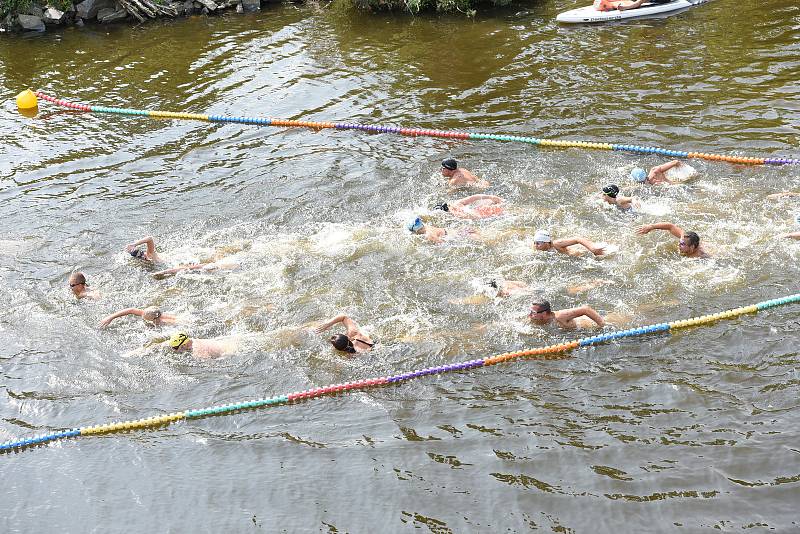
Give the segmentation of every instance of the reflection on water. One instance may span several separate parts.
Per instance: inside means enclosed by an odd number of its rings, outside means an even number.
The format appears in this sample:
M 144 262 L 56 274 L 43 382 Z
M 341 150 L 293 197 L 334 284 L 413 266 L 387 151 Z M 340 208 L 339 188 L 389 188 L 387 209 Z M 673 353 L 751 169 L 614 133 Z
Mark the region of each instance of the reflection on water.
M 641 186 L 630 181 L 630 170 L 664 163 L 660 157 L 363 133 L 270 128 L 92 115 L 42 105 L 36 118 L 19 116 L 8 98 L 0 110 L 0 281 L 6 304 L 0 323 L 0 441 L 37 433 L 288 393 L 319 385 L 385 375 L 571 339 L 577 334 L 534 326 L 525 318 L 532 298 L 548 298 L 557 309 L 585 304 L 634 324 L 654 323 L 730 308 L 796 292 L 800 244 L 774 238 L 795 228 L 796 198 L 766 199 L 767 193 L 800 189 L 797 168 L 757 168 L 700 161 L 697 176 L 678 186 Z M 789 307 L 702 328 L 577 351 L 568 360 L 527 361 L 327 399 L 175 425 L 167 429 L 78 440 L 1 458 L 10 495 L 0 515 L 6 531 L 67 530 L 67 509 L 83 531 L 134 520 L 150 530 L 284 529 L 341 531 L 400 530 L 409 526 L 441 532 L 549 529 L 561 531 L 691 528 L 796 528 L 798 355 L 796 310 Z M 797 143 L 798 7 L 776 0 L 752 6 L 718 0 L 669 18 L 593 27 L 559 27 L 554 14 L 578 5 L 547 2 L 472 18 L 350 14 L 314 6 L 273 6 L 261 14 L 192 19 L 130 27 L 91 27 L 2 42 L 0 86 L 9 98 L 29 85 L 59 96 L 101 105 L 249 116 L 335 120 L 644 144 L 744 155 L 792 155 Z M 179 315 L 184 329 L 199 338 L 238 336 L 243 349 L 231 357 L 201 363 L 156 347 L 177 329 L 121 319 L 101 331 L 97 321 L 116 310 L 149 305 Z M 508 200 L 507 216 L 464 222 L 430 207 L 471 193 L 447 188 L 438 163 L 449 155 L 493 185 L 486 191 Z M 161 280 L 123 251 L 125 243 L 153 234 L 170 264 L 205 261 L 221 253 L 239 266 L 231 271 L 185 272 Z M 350 359 L 334 353 L 312 326 L 339 313 L 349 313 L 378 343 L 370 354 Z M 535 252 L 532 235 L 546 228 L 557 238 L 582 236 L 616 250 L 603 258 Z M 638 236 L 637 226 L 665 219 L 698 233 L 714 258 L 697 262 L 677 256 L 677 240 L 662 231 Z M 433 245 L 403 229 L 415 214 L 456 233 L 476 229 L 482 237 Z M 96 303 L 72 300 L 65 279 L 79 269 L 104 297 Z M 633 215 L 601 202 L 600 189 L 611 182 L 640 204 Z M 488 279 L 523 281 L 527 292 L 502 299 L 483 290 Z

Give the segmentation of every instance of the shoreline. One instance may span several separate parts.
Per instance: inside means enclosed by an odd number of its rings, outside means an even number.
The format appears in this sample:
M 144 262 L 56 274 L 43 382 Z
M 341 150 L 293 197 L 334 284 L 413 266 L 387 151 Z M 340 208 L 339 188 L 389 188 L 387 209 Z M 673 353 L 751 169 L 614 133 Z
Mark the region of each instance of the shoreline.
M 48 28 L 118 23 L 138 24 L 151 20 L 186 17 L 201 14 L 208 15 L 233 10 L 239 13 L 260 12 L 263 5 L 275 3 L 271 0 L 84 0 L 75 4 L 67 0 L 62 0 L 60 5 L 53 6 L 60 2 L 50 2 L 44 5 L 35 1 L 26 7 L 5 14 L 0 21 L 0 32 L 19 34 L 34 32 L 46 32 Z
M 46 32 L 49 28 L 119 23 L 138 24 L 151 20 L 186 17 L 197 15 L 211 15 L 235 10 L 238 14 L 260 12 L 263 6 L 277 4 L 277 0 L 85 0 L 75 3 L 70 0 L 0 0 L 0 33 L 18 34 Z M 460 14 L 466 17 L 474 17 L 478 4 L 490 9 L 509 7 L 515 0 L 343 0 L 350 7 L 365 12 L 404 12 L 412 15 L 422 13 L 445 13 Z

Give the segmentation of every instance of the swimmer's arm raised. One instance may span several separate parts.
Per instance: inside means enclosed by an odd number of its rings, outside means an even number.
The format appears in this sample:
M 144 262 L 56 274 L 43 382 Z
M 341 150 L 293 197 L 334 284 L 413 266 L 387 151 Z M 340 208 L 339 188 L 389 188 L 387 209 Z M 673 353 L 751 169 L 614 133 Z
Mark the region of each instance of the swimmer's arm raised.
M 668 170 L 675 167 L 679 166 L 682 162 L 678 160 L 674 160 L 669 162 L 652 168 L 648 174 L 648 178 L 652 180 L 657 177 L 658 174 L 663 174 Z M 661 179 L 667 183 L 672 184 L 673 182 L 664 176 Z
M 594 309 L 589 306 L 581 306 L 581 307 L 564 310 L 561 310 L 560 315 L 560 319 L 565 322 L 569 321 L 582 316 L 587 316 L 599 326 L 601 327 L 605 325 L 605 321 Z
M 682 237 L 684 233 L 682 229 L 676 225 L 668 222 L 660 222 L 641 226 L 636 229 L 636 233 L 642 235 L 646 234 L 653 230 L 663 230 L 668 231 L 674 236 L 678 238 Z
M 154 239 L 152 236 L 148 236 L 129 244 L 125 248 L 126 252 L 130 253 L 133 249 L 142 244 L 146 244 L 147 250 L 147 254 L 153 256 L 156 252 L 156 248 Z
M 572 238 L 566 238 L 553 241 L 552 245 L 559 249 L 565 249 L 570 246 L 578 244 L 584 247 L 595 255 L 602 255 L 604 252 L 604 247 L 601 247 L 589 240 L 581 237 L 576 237 Z
M 337 316 L 317 327 L 315 330 L 318 334 L 328 329 L 332 326 L 339 323 L 344 323 L 344 326 L 349 330 L 354 326 L 357 330 L 357 325 L 347 316 L 342 314 Z
M 135 308 L 128 308 L 116 312 L 104 318 L 98 323 L 98 327 L 102 328 L 106 326 L 116 319 L 123 316 L 132 314 L 140 317 L 144 314 L 143 310 Z

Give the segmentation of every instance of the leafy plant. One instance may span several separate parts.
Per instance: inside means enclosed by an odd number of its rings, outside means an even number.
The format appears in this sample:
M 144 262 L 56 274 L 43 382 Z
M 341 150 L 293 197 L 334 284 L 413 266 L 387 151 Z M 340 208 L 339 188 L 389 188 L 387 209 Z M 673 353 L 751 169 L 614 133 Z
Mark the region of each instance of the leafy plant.
M 0 13 L 4 16 L 10 13 L 14 14 L 26 11 L 31 5 L 33 0 L 0 0 Z

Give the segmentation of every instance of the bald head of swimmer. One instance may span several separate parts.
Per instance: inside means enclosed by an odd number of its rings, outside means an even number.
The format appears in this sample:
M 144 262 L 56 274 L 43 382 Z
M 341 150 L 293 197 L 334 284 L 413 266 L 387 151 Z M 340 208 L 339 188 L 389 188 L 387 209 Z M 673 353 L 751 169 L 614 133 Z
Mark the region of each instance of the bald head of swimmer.
M 142 319 L 146 322 L 156 324 L 160 324 L 162 313 L 160 309 L 156 307 L 149 307 L 144 309 L 142 315 Z
M 85 275 L 81 272 L 75 272 L 70 275 L 68 283 L 70 288 L 74 295 L 79 296 L 83 294 L 87 289 L 88 284 Z

